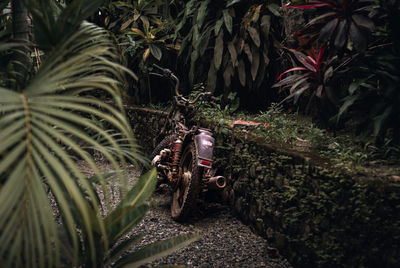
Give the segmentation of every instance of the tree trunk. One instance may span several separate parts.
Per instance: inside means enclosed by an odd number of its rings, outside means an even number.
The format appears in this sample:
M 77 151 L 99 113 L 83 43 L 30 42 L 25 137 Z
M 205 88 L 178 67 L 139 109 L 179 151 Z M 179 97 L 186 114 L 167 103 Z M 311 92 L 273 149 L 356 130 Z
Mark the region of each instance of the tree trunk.
M 20 89 L 26 80 L 28 70 L 30 69 L 31 65 L 30 51 L 28 47 L 30 27 L 30 20 L 28 16 L 28 11 L 24 0 L 12 0 L 11 3 L 12 12 L 13 20 L 13 37 L 14 41 L 23 43 L 27 46 L 22 47 L 16 51 L 12 60 L 16 73 L 16 81 Z
M 13 25 L 13 29 L 14 39 L 18 41 L 27 42 L 29 39 L 29 21 L 27 8 L 24 0 L 13 0 L 11 1 L 12 5 Z

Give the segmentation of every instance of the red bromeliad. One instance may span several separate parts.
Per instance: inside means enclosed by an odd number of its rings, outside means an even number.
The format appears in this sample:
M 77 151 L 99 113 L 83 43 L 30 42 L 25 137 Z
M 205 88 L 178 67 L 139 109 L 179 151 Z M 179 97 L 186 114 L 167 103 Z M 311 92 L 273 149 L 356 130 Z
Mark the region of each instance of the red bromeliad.
M 319 31 L 319 43 L 322 44 L 330 40 L 330 45 L 340 49 L 345 47 L 350 36 L 352 43 L 357 50 L 365 50 L 368 43 L 368 35 L 374 28 L 374 24 L 370 17 L 369 17 L 373 10 L 377 8 L 375 4 L 376 0 L 340 0 L 336 1 L 332 0 L 325 0 L 323 1 L 315 1 L 295 3 L 284 6 L 281 8 L 288 8 L 306 10 L 310 10 L 315 9 L 315 12 L 318 16 L 308 22 L 305 28 L 309 28 L 312 31 L 316 29 Z
M 307 90 L 312 90 L 314 95 L 318 97 L 322 97 L 323 91 L 328 80 L 333 75 L 333 69 L 330 64 L 334 58 L 328 58 L 326 51 L 326 45 L 323 45 L 318 52 L 312 47 L 312 56 L 306 55 L 293 49 L 285 48 L 291 52 L 302 66 L 291 68 L 279 75 L 277 83 L 272 86 L 275 87 L 281 87 L 284 89 L 289 88 L 290 95 L 285 100 L 293 97 L 295 104 L 299 97 Z M 281 80 L 282 76 L 292 71 L 301 71 L 303 72 L 293 74 Z

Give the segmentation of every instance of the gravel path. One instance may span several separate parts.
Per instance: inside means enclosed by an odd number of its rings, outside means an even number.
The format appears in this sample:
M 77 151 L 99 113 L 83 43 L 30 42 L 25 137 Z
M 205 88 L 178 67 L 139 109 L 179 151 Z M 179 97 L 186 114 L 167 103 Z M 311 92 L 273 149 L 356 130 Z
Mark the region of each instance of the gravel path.
M 228 207 L 217 203 L 208 202 L 201 207 L 202 215 L 194 215 L 188 223 L 181 224 L 172 220 L 170 216 L 169 205 L 170 195 L 169 190 L 157 191 L 153 196 L 152 207 L 142 222 L 133 233 L 141 232 L 146 234 L 142 242 L 139 247 L 157 240 L 169 238 L 179 234 L 191 232 L 200 234 L 201 238 L 197 241 L 182 249 L 170 255 L 160 259 L 143 267 L 157 267 L 165 265 L 180 265 L 192 267 L 273 267 L 286 268 L 291 266 L 286 260 L 272 249 L 268 247 L 266 240 L 253 233 L 250 228 L 243 224 L 233 216 Z
M 187 223 L 178 223 L 172 220 L 170 213 L 170 202 L 171 194 L 168 186 L 163 184 L 153 195 L 150 201 L 150 209 L 141 223 L 131 232 L 127 236 L 134 235 L 140 233 L 144 234 L 143 240 L 130 250 L 136 250 L 147 244 L 157 241 L 173 237 L 180 234 L 189 233 L 197 233 L 201 235 L 200 239 L 192 244 L 154 262 L 141 267 L 179 266 L 192 267 L 263 267 L 286 268 L 293 267 L 274 249 L 269 247 L 266 240 L 252 232 L 249 227 L 240 222 L 232 213 L 228 207 L 219 203 L 209 201 L 204 203 L 194 214 Z M 130 177 L 129 185 L 133 185 L 139 174 L 131 165 L 127 171 Z M 81 168 L 88 176 L 94 173 L 84 162 L 80 163 Z M 99 165 L 102 171 L 110 171 L 111 167 L 104 163 Z M 116 196 L 113 206 L 115 207 L 120 200 Z

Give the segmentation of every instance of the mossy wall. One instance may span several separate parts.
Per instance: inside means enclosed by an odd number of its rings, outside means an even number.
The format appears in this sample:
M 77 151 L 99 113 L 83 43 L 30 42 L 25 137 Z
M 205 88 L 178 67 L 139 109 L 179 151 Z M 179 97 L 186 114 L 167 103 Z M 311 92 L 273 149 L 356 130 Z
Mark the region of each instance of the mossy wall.
M 256 232 L 267 238 L 271 245 L 277 247 L 284 256 L 296 267 L 397 267 L 400 263 L 400 182 L 376 179 L 354 178 L 344 172 L 333 170 L 320 159 L 306 156 L 246 138 L 246 134 L 239 131 L 219 133 L 217 126 L 207 125 L 214 130 L 217 143 L 215 164 L 228 180 L 228 186 L 224 193 L 224 199 L 244 222 L 253 227 Z M 147 154 L 155 147 L 154 140 L 165 119 L 165 114 L 145 109 L 133 109 L 129 111 L 134 129 L 139 143 Z

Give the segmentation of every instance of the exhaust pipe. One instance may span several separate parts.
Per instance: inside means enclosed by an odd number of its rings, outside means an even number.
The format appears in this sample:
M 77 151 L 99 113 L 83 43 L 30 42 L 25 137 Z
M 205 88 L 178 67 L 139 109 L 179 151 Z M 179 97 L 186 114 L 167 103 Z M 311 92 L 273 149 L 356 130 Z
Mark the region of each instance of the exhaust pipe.
M 213 190 L 222 190 L 226 185 L 226 181 L 225 177 L 221 176 L 215 176 L 210 178 L 207 185 L 208 189 Z

